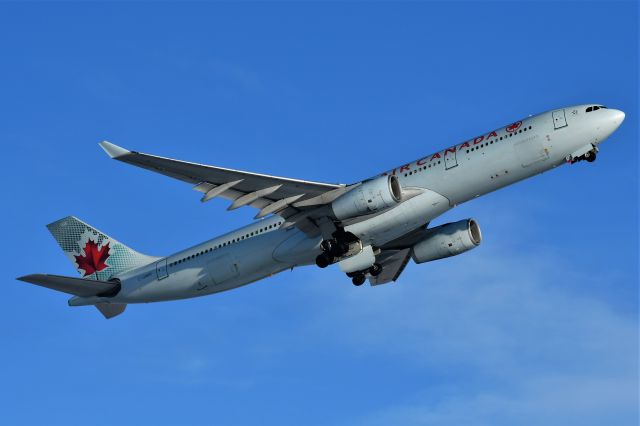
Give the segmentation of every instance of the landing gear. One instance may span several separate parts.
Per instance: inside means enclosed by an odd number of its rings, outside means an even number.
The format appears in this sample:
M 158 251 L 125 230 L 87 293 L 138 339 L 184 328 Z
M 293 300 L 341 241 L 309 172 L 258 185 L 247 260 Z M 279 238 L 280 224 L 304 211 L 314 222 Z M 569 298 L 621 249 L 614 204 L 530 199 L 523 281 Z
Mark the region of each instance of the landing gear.
M 334 245 L 332 240 L 323 240 L 320 245 L 320 247 L 322 251 L 327 253 L 331 252 L 332 249 Z
M 370 267 L 368 271 L 371 276 L 376 277 L 381 274 L 383 267 L 379 264 L 376 263 Z
M 332 257 L 337 258 L 347 255 L 350 251 L 355 250 L 361 249 L 362 245 L 359 240 L 356 239 L 352 241 L 340 241 L 342 240 L 331 239 L 331 240 L 323 240 L 320 246 L 324 253 Z M 353 246 L 358 243 L 360 243 L 358 247 Z
M 356 286 L 360 286 L 365 282 L 366 278 L 365 274 L 363 273 L 359 273 L 352 277 L 352 283 Z
M 362 241 L 353 234 L 345 231 L 341 228 L 339 228 L 331 234 L 331 238 L 324 239 L 320 244 L 321 253 L 315 259 L 317 267 L 324 268 L 330 265 L 361 253 L 364 249 Z M 360 286 L 366 281 L 367 276 L 376 277 L 381 274 L 383 269 L 380 264 L 376 263 L 365 269 L 348 272 L 347 276 L 352 279 L 353 285 Z M 366 266 L 367 262 L 363 265 L 358 267 Z
M 582 161 L 593 162 L 596 160 L 597 152 L 597 148 L 594 147 L 594 149 L 580 156 L 571 158 L 571 156 L 567 157 L 567 161 L 568 161 L 572 164 Z
M 333 259 L 330 255 L 326 253 L 322 253 L 316 257 L 316 265 L 321 268 L 325 268 L 331 264 L 332 262 L 333 264 Z
M 321 268 L 325 268 L 329 265 L 334 263 L 342 259 L 356 254 L 362 251 L 362 242 L 354 235 L 352 233 L 346 232 L 342 229 L 339 229 L 331 235 L 334 238 L 323 240 L 320 244 L 320 248 L 322 252 L 316 259 L 316 264 Z
M 373 265 L 368 269 L 363 271 L 352 272 L 345 274 L 350 278 L 352 278 L 352 282 L 355 286 L 359 286 L 363 284 L 366 280 L 367 274 L 373 277 L 379 276 L 383 269 L 382 266 L 377 263 Z

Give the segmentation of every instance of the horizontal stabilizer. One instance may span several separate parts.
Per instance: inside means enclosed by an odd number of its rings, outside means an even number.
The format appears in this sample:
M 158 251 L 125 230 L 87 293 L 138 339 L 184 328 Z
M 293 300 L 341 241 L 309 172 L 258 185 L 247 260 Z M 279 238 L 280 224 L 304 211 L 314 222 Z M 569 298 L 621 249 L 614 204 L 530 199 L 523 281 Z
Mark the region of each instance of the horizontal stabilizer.
M 103 295 L 112 295 L 119 290 L 120 284 L 116 282 L 110 282 L 55 275 L 41 274 L 32 274 L 17 278 L 19 280 L 66 293 L 82 297 L 87 297 Z

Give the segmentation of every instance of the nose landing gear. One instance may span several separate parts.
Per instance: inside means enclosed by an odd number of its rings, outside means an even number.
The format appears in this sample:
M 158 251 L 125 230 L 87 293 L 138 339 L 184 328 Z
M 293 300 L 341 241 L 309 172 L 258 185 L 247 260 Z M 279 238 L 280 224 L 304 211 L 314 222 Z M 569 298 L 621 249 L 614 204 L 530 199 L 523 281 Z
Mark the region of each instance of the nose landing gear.
M 581 155 L 574 157 L 571 156 L 567 157 L 567 161 L 568 161 L 572 164 L 574 164 L 581 161 L 594 162 L 596 159 L 598 150 L 595 146 L 593 149 Z

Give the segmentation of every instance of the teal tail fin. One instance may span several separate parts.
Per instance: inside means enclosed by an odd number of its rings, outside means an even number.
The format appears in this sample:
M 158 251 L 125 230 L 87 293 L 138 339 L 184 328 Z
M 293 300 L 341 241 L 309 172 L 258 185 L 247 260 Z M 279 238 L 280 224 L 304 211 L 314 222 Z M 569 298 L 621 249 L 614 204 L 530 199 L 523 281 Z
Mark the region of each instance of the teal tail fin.
M 156 258 L 139 253 L 78 219 L 70 215 L 46 226 L 82 277 L 91 278 L 97 280 L 106 281 L 123 272 L 153 262 Z

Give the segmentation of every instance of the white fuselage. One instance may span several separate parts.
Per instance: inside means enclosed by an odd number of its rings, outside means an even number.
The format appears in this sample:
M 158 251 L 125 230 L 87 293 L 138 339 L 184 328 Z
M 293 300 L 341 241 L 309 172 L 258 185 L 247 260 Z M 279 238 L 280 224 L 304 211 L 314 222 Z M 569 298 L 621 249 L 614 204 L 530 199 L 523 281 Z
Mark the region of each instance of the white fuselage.
M 584 154 L 583 150 L 595 147 L 609 136 L 620 124 L 624 116 L 620 111 L 608 109 L 586 112 L 587 104 L 539 114 L 427 156 L 387 172 L 398 177 L 403 190 L 415 189 L 416 195 L 381 213 L 345 226 L 345 230 L 355 234 L 364 244 L 380 247 L 423 226 L 452 207 L 511 184 L 567 163 L 571 156 Z M 294 226 L 286 228 L 281 226 L 285 221 L 278 216 L 272 216 L 172 255 L 152 264 L 122 273 L 117 278 L 122 282 L 122 290 L 108 301 L 114 303 L 139 303 L 195 297 L 232 289 L 261 279 L 293 267 L 312 264 L 320 251 L 321 236 L 309 237 Z M 102 298 L 74 298 L 71 304 L 80 305 L 98 303 Z

